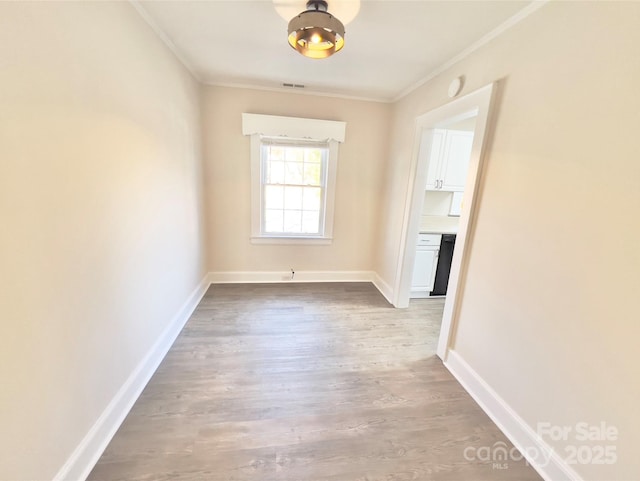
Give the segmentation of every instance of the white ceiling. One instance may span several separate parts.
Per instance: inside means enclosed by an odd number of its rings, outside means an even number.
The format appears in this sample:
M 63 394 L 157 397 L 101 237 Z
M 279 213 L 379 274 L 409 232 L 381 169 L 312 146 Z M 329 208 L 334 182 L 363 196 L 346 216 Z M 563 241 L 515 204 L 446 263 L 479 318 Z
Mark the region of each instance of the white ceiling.
M 279 16 L 271 0 L 205 0 L 134 1 L 135 5 L 161 35 L 196 76 L 204 83 L 280 88 L 283 82 L 306 85 L 304 90 L 387 101 L 395 98 L 495 30 L 529 5 L 531 1 L 477 0 L 472 1 L 380 0 L 362 0 L 359 13 L 346 27 L 344 50 L 327 59 L 317 60 L 304 58 L 287 44 L 287 21 Z

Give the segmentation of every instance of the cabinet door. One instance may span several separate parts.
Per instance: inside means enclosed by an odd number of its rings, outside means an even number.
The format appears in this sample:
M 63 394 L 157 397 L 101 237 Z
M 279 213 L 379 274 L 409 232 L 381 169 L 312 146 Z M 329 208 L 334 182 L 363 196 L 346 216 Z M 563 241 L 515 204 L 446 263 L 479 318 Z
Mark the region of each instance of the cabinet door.
M 419 249 L 416 252 L 412 281 L 412 290 L 419 290 L 432 291 L 437 263 L 437 257 L 438 249 Z
M 434 129 L 431 144 L 429 156 L 426 185 L 425 190 L 439 190 L 439 183 L 443 150 L 446 131 L 441 129 Z M 426 146 L 423 139 L 423 144 L 420 148 L 426 148 Z
M 452 191 L 463 191 L 465 186 L 469 165 L 473 139 L 473 132 L 449 130 L 446 136 L 444 146 L 444 151 L 441 170 L 441 190 Z

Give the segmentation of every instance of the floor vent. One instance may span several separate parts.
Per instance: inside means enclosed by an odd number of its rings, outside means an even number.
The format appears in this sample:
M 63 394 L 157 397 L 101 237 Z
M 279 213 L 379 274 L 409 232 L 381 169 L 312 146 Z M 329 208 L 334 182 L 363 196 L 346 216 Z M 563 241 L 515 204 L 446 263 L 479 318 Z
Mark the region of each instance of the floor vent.
M 305 85 L 300 84 L 288 83 L 282 83 L 282 86 L 288 88 L 302 89 L 305 88 Z

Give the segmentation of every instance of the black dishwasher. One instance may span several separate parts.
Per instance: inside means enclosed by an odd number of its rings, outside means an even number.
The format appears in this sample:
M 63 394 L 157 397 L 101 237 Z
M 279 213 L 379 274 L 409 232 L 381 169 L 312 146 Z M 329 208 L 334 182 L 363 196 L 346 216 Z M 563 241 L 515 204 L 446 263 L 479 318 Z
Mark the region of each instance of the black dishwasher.
M 450 272 L 453 253 L 455 245 L 456 235 L 452 234 L 443 234 L 441 240 L 439 255 L 433 290 L 430 292 L 430 296 L 441 296 L 446 295 Z

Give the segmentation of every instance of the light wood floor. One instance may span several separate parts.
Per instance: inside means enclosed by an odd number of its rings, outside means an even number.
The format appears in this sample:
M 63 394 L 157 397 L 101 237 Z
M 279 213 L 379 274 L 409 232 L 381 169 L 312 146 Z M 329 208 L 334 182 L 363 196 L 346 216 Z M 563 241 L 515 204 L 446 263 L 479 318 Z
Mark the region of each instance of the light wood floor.
M 512 446 L 442 365 L 434 353 L 444 301 L 435 299 L 415 300 L 408 310 L 393 309 L 370 283 L 349 284 L 216 285 L 212 286 L 91 474 L 89 480 L 308 481 L 499 480 L 540 480 L 534 470 L 521 462 L 509 461 L 507 469 L 494 469 L 491 462 L 465 461 L 464 448 L 490 447 L 500 441 Z

